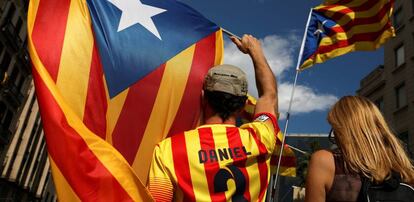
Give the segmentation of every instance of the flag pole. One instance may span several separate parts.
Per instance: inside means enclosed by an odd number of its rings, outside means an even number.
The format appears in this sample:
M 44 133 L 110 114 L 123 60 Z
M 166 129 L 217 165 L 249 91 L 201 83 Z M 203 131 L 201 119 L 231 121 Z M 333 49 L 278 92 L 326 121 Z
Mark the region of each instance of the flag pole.
M 241 40 L 241 37 L 238 36 L 227 30 L 223 28 L 222 29 L 223 33 L 227 34 L 229 36 L 235 37 L 240 40 Z
M 285 126 L 282 140 L 281 149 L 279 153 L 279 157 L 277 169 L 276 174 L 271 177 L 271 179 L 269 189 L 266 197 L 266 201 L 270 201 L 271 200 L 273 191 L 275 190 L 278 178 L 280 167 L 281 158 L 283 153 L 283 145 L 284 145 L 289 121 L 291 108 L 293 100 L 294 92 L 297 82 L 298 75 L 300 71 L 299 69 L 300 63 L 301 57 L 302 59 L 303 52 L 306 36 L 307 31 L 311 17 L 312 9 L 310 9 L 310 10 L 307 22 L 305 29 L 299 54 L 296 69 L 296 73 L 289 104 L 289 108 L 288 108 Z M 222 29 L 223 33 L 224 33 L 229 36 L 235 37 L 240 40 L 242 39 L 238 36 L 227 30 L 223 28 Z
M 267 201 L 275 201 L 275 197 L 274 199 L 273 193 L 275 190 L 278 183 L 278 178 L 280 170 L 281 161 L 283 153 L 283 146 L 285 143 L 288 128 L 290 116 L 291 109 L 293 101 L 295 89 L 296 88 L 298 76 L 300 71 L 299 66 L 300 68 L 300 64 L 303 54 L 304 47 L 306 39 L 306 36 L 310 21 L 312 12 L 312 7 L 309 12 L 309 13 L 304 33 L 298 57 L 296 68 L 296 72 L 294 82 L 292 89 L 287 115 L 284 130 L 279 156 L 277 168 L 276 173 L 277 174 L 273 175 L 270 183 L 271 187 L 270 193 L 268 193 Z

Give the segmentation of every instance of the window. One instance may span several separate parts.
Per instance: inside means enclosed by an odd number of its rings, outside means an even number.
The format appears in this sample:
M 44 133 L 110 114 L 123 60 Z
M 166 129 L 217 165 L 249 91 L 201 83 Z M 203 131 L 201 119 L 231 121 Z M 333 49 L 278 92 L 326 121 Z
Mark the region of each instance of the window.
M 5 183 L 1 183 L 0 186 L 0 198 L 3 199 L 7 199 L 5 200 L 9 199 L 10 195 L 10 192 L 12 192 L 12 186 L 8 185 Z M 12 200 L 11 198 L 10 200 Z
M 412 6 L 412 12 L 414 15 L 414 0 L 412 0 L 411 4 Z
M 3 81 L 5 74 L 7 71 L 7 67 L 2 67 L 4 66 L 0 64 L 0 83 Z M 4 48 L 4 46 L 0 41 L 0 58 L 1 60 L 1 56 Z
M 2 68 L 0 68 L 0 88 L 2 86 L 5 81 L 6 71 Z
M 408 131 L 404 131 L 404 132 L 398 134 L 398 138 L 400 139 L 403 144 L 403 145 L 405 148 L 406 149 L 407 149 L 409 144 Z
M 17 87 L 20 92 L 22 92 L 24 86 L 25 80 L 25 78 L 23 77 L 21 78 L 20 79 L 17 84 Z
M 8 130 L 12 121 L 14 115 L 12 111 L 9 110 L 6 115 L 4 119 L 3 124 L 2 124 L 4 129 L 7 130 Z
M 21 70 L 18 65 L 15 65 L 12 70 L 12 72 L 10 76 L 10 82 L 14 82 L 13 83 L 17 88 L 21 83 L 23 79 L 24 82 L 24 76 L 22 74 Z
M 1 54 L 4 48 L 4 46 L 0 41 L 0 57 L 1 55 Z
M 19 34 L 21 30 L 23 22 L 21 18 L 19 17 L 15 26 L 16 30 L 16 34 Z
M 0 102 L 0 123 L 3 118 L 5 114 L 7 109 L 6 105 L 2 102 Z
M 404 131 L 404 132 L 398 134 L 398 138 L 403 142 L 407 144 L 408 142 L 408 131 Z
M 15 13 L 16 9 L 15 5 L 13 4 L 11 4 L 7 14 L 6 20 L 12 21 L 11 20 L 13 17 Z
M 19 69 L 18 69 L 16 65 L 12 70 L 11 75 L 10 73 L 10 78 L 9 78 L 11 82 L 16 82 L 18 78 Z
M 398 109 L 407 105 L 407 101 L 405 85 L 404 83 L 399 86 L 395 88 L 396 98 L 396 108 Z
M 398 67 L 405 63 L 405 58 L 404 45 L 399 46 L 396 50 L 395 48 L 395 66 Z
M 384 102 L 382 97 L 376 100 L 374 101 L 376 102 L 374 102 L 376 106 L 377 106 L 380 111 L 383 111 L 384 106 Z
M 28 9 L 29 1 L 30 0 L 25 0 L 24 3 L 24 10 L 27 10 Z
M 403 22 L 403 14 L 401 6 L 400 8 L 396 9 L 394 13 L 393 20 L 394 27 L 397 29 L 400 28 Z
M 4 55 L 3 59 L 2 60 L 1 62 L 0 60 L 0 68 L 5 69 L 7 72 L 8 67 L 10 63 L 11 59 L 10 55 L 6 52 Z

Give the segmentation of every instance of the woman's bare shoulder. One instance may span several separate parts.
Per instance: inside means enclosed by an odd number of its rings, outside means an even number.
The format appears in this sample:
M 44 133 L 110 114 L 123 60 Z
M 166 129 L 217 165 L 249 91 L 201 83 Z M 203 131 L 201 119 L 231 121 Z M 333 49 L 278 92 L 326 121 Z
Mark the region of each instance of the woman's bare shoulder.
M 326 195 L 329 191 L 331 187 L 334 178 L 335 168 L 335 164 L 333 155 L 330 151 L 326 150 L 320 150 L 313 153 L 311 157 L 308 169 L 308 173 L 306 181 L 306 197 L 305 201 L 308 202 L 317 202 L 315 201 L 321 202 L 326 200 Z
M 315 152 L 314 152 L 311 157 L 310 163 L 317 166 L 321 169 L 325 170 L 326 171 L 335 171 L 335 164 L 334 157 L 331 151 L 325 150 L 319 150 Z

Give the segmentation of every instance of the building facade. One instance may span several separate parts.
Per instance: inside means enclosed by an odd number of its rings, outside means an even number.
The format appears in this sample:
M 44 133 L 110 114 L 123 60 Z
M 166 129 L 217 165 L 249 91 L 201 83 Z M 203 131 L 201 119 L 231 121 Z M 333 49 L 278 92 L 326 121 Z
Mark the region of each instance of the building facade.
M 31 75 L 29 57 L 27 51 L 27 35 L 26 24 L 28 0 L 4 0 L 0 2 L 0 201 L 56 201 L 56 198 L 49 168 L 50 167 L 46 149 L 42 127 Z
M 358 94 L 367 97 L 377 104 L 391 126 L 393 130 L 406 145 L 412 157 L 414 157 L 414 66 L 414 0 L 396 0 L 394 8 L 393 19 L 393 23 L 396 30 L 396 37 L 390 40 L 385 44 L 384 51 L 384 64 L 374 69 L 371 73 L 361 80 Z

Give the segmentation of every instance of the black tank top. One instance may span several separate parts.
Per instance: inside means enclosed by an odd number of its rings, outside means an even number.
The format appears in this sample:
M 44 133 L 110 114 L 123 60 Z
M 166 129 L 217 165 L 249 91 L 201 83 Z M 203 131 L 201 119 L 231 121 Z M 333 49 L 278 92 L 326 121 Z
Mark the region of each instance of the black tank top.
M 361 180 L 358 174 L 351 173 L 346 170 L 344 165 L 344 161 L 341 154 L 337 152 L 332 152 L 334 157 L 335 165 L 335 174 L 332 186 L 327 194 L 326 199 L 327 202 L 356 202 L 361 188 Z

